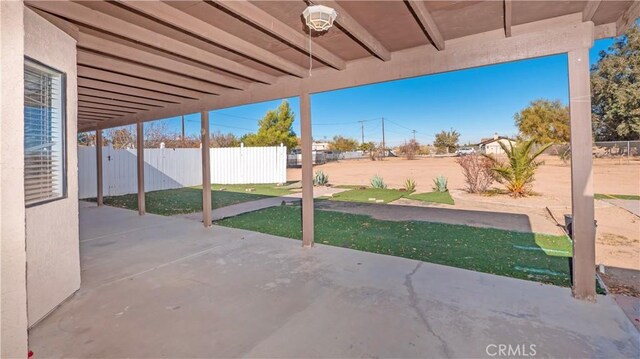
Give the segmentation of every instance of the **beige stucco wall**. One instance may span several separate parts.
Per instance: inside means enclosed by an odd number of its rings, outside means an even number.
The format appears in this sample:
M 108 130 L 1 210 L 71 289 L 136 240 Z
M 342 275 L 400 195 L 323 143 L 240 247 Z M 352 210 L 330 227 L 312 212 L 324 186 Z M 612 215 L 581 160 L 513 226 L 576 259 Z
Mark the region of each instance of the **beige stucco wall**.
M 505 153 L 499 143 L 500 142 L 502 143 L 509 148 L 509 144 L 511 141 L 512 146 L 515 146 L 516 142 L 505 139 L 500 139 L 499 141 L 495 141 L 487 144 L 486 146 L 485 144 L 485 151 L 483 151 L 487 154 L 504 155 Z
M 1 241 L 0 248 L 0 358 L 25 358 L 27 353 L 27 326 L 26 289 L 25 214 L 23 184 L 23 92 L 23 4 L 17 1 L 0 1 L 0 237 Z
M 77 107 L 76 44 L 74 39 L 29 9 L 25 9 L 25 55 L 46 65 L 66 73 L 66 104 L 67 112 L 66 125 L 67 181 L 67 198 L 26 208 L 27 285 L 28 320 L 30 326 L 37 322 L 78 289 L 80 285 L 78 200 L 77 165 L 77 119 L 76 115 Z

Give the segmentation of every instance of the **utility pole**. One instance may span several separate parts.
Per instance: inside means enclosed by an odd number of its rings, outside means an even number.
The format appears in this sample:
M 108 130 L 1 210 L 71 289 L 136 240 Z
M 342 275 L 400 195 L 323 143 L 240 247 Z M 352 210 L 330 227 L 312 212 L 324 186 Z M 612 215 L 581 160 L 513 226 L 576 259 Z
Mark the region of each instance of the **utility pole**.
M 416 133 L 417 131 L 416 130 L 412 130 L 413 135 L 413 139 L 415 142 L 416 138 Z
M 361 144 L 364 144 L 364 122 L 366 121 L 362 120 L 357 122 L 360 122 L 361 126 Z
M 184 148 L 185 142 L 185 129 L 184 114 L 181 116 L 182 124 L 181 139 L 182 145 Z
M 384 118 L 385 117 L 381 117 L 382 138 L 383 157 L 386 157 L 386 152 L 385 135 Z

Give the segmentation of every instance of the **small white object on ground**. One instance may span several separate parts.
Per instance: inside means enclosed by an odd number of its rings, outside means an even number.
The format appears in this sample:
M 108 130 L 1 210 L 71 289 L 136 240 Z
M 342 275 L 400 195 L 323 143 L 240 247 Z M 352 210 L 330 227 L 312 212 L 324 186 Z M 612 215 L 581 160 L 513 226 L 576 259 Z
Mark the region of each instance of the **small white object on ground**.
M 368 198 L 368 201 L 376 201 L 376 198 Z

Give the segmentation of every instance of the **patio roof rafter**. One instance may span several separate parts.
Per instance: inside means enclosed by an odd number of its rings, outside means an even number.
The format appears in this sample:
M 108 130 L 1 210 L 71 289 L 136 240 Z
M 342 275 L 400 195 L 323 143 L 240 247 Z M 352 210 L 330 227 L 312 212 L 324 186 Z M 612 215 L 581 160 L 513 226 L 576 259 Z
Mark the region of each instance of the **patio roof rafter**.
M 130 111 L 134 113 L 138 111 L 147 111 L 151 108 L 139 105 L 131 105 L 127 103 L 120 102 L 107 99 L 99 98 L 83 95 L 78 95 L 78 104 L 83 105 L 88 107 L 92 107 L 106 109 L 120 110 L 126 112 Z
M 263 10 L 245 0 L 235 1 L 224 1 L 214 0 L 213 2 L 220 7 L 245 20 L 254 26 L 267 32 L 282 41 L 308 54 L 309 52 L 308 38 L 302 34 Z M 313 48 L 312 55 L 319 60 L 336 69 L 341 70 L 345 69 L 346 65 L 345 61 L 319 44 L 313 43 Z
M 128 7 L 188 32 L 196 36 L 243 55 L 255 61 L 259 62 L 283 72 L 299 77 L 304 77 L 308 75 L 306 69 L 273 53 L 218 28 L 193 16 L 182 11 L 166 3 L 146 1 L 142 2 L 138 1 L 130 1 L 118 0 L 118 2 Z
M 507 37 L 511 37 L 512 15 L 512 0 L 504 0 L 503 6 L 504 8 L 504 24 L 505 36 Z
M 407 0 L 406 2 L 411 9 L 414 13 L 421 27 L 425 32 L 438 50 L 444 50 L 445 46 L 445 41 L 437 25 L 430 12 L 427 8 L 423 1 L 419 0 Z
M 335 21 L 338 25 L 341 28 L 352 36 L 370 52 L 383 61 L 389 61 L 391 58 L 391 54 L 389 50 L 365 28 L 359 23 L 343 8 L 334 0 L 315 0 L 313 3 L 330 7 L 336 10 L 339 15 Z
M 204 50 L 123 20 L 91 9 L 85 6 L 67 1 L 45 2 L 29 0 L 25 3 L 37 9 L 52 13 L 76 22 L 95 28 L 153 47 L 189 58 L 193 60 L 245 78 L 264 83 L 271 83 L 275 82 L 275 77 L 246 65 L 233 61 L 224 57 Z M 219 80 L 224 82 L 224 77 Z
M 591 21 L 601 3 L 601 0 L 590 0 L 592 1 L 587 1 L 587 2 L 583 11 L 583 21 Z
M 142 96 L 137 96 L 134 94 L 124 94 L 117 91 L 111 91 L 91 88 L 91 86 L 87 86 L 87 81 L 82 81 L 86 86 L 79 85 L 79 100 L 83 97 L 91 98 L 91 101 L 105 103 L 109 103 L 117 105 L 121 105 L 125 107 L 136 108 L 144 107 L 144 109 L 161 108 L 172 102 L 152 99 Z
M 218 95 L 226 90 L 224 87 L 187 77 L 171 73 L 121 59 L 111 57 L 85 50 L 79 49 L 77 57 L 78 64 L 90 66 L 102 69 L 107 71 L 114 72 L 146 79 L 150 81 L 158 82 L 208 94 Z
M 117 109 L 100 107 L 96 107 L 96 106 L 91 104 L 87 104 L 83 102 L 78 102 L 78 107 L 79 111 L 81 109 L 87 111 L 93 111 L 101 113 L 118 115 L 129 114 L 135 114 L 136 112 L 130 110 L 128 111 Z
M 180 96 L 171 94 L 173 89 L 169 86 L 147 82 L 144 80 L 109 72 L 91 68 L 87 68 L 79 66 L 78 71 L 78 82 L 80 86 L 89 87 L 127 94 L 142 94 L 140 96 L 178 104 L 187 99 L 193 100 L 199 98 L 194 95 L 190 97 L 182 95 Z

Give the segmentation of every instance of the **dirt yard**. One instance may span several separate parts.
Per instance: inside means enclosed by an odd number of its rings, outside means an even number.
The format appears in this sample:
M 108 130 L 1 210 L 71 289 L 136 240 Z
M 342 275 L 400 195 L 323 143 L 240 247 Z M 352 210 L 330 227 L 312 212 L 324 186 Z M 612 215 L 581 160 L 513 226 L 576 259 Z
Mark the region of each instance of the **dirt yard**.
M 455 200 L 457 209 L 524 214 L 528 215 L 532 232 L 561 233 L 546 208 L 548 207 L 558 221 L 563 222 L 563 216 L 571 212 L 570 166 L 556 157 L 549 156 L 544 158 L 545 164 L 539 168 L 533 188 L 537 195 L 525 198 L 515 199 L 505 195 L 486 196 L 469 194 L 465 190 L 464 178 L 455 158 L 426 158 L 411 160 L 396 158 L 389 158 L 382 161 L 358 160 L 341 161 L 318 166 L 314 170 L 322 169 L 329 177 L 329 182 L 333 185 L 369 185 L 369 179 L 374 175 L 382 176 L 390 188 L 401 188 L 406 178 L 413 178 L 417 183 L 417 192 L 430 192 L 434 177 L 444 174 L 448 179 L 450 192 Z M 610 266 L 640 270 L 640 218 L 625 210 L 603 201 L 596 200 L 596 218 L 598 222 L 597 237 L 597 262 Z M 594 159 L 594 189 L 596 193 L 640 195 L 640 161 L 631 161 L 612 159 Z M 288 169 L 288 180 L 300 180 L 300 169 Z M 500 184 L 493 184 L 499 188 Z

